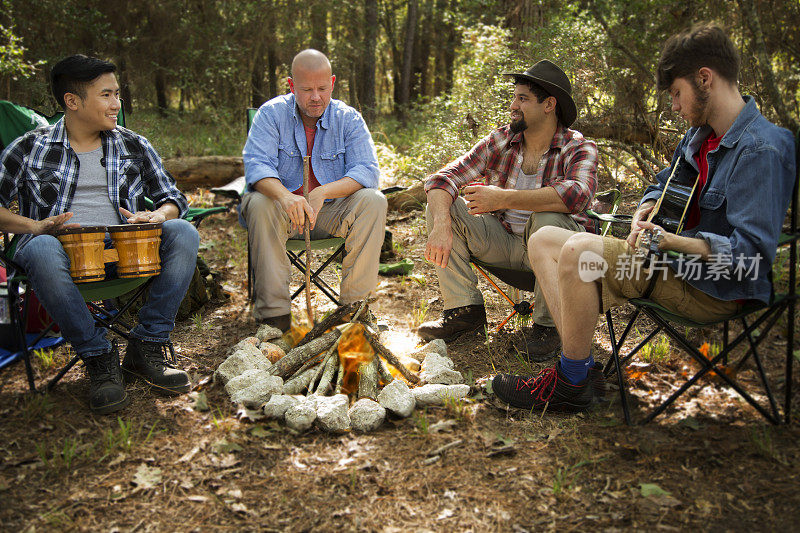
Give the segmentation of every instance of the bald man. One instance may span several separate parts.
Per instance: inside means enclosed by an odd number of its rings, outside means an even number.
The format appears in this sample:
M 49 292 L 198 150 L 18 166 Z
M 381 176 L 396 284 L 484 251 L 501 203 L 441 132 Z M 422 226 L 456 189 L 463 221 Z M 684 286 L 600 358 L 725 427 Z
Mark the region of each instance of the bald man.
M 288 84 L 291 92 L 262 104 L 255 116 L 243 152 L 247 189 L 242 201 L 241 212 L 247 224 L 252 258 L 255 301 L 252 315 L 258 321 L 287 331 L 291 323 L 289 286 L 290 264 L 285 252 L 287 238 L 302 237 L 305 218 L 310 220 L 312 240 L 334 236 L 345 238 L 345 254 L 342 265 L 341 300 L 346 303 L 364 299 L 376 285 L 380 250 L 383 240 L 387 205 L 385 198 L 378 189 L 379 170 L 374 144 L 364 120 L 356 110 L 331 97 L 335 81 L 328 58 L 319 51 L 308 48 L 295 56 Z M 302 165 L 305 155 L 311 156 L 308 201 L 302 195 L 303 172 Z

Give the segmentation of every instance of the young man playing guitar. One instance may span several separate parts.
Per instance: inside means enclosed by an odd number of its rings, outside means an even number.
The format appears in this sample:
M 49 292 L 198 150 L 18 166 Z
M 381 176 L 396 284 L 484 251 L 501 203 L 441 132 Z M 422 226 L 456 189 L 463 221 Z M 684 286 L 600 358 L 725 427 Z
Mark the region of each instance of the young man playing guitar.
M 779 234 L 793 188 L 795 173 L 794 143 L 791 133 L 767 121 L 759 112 L 752 97 L 742 97 L 738 90 L 739 54 L 731 41 L 717 25 L 703 25 L 672 37 L 665 43 L 657 68 L 658 89 L 670 91 L 673 109 L 691 125 L 675 151 L 670 167 L 657 174 L 658 184 L 648 188 L 635 214 L 627 241 L 546 226 L 531 236 L 527 249 L 537 251 L 529 258 L 564 344 L 559 363 L 535 376 L 496 375 L 492 391 L 506 403 L 521 408 L 554 410 L 581 411 L 592 403 L 592 380 L 588 374 L 595 364 L 590 351 L 598 314 L 636 297 L 646 297 L 677 314 L 699 321 L 714 321 L 734 315 L 749 299 L 769 303 L 771 286 L 768 276 L 776 251 Z M 697 180 L 681 234 L 669 233 L 648 219 L 670 176 L 675 183 L 691 188 Z M 679 252 L 680 256 L 664 255 L 657 259 L 663 268 L 631 269 L 631 258 L 636 256 L 636 241 L 642 230 L 655 236 L 657 250 Z

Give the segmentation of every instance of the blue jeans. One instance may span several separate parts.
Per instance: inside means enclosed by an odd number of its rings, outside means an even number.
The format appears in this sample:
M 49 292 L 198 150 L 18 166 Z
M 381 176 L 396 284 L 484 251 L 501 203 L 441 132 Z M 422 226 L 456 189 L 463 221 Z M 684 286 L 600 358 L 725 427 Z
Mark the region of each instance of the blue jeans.
M 41 235 L 33 238 L 15 253 L 15 258 L 25 270 L 38 297 L 50 315 L 60 327 L 62 336 L 70 343 L 77 354 L 83 357 L 89 357 L 109 351 L 112 346 L 106 337 L 107 329 L 96 325 L 76 285 L 72 280 L 69 271 L 70 261 L 60 242 L 52 235 Z M 149 290 L 149 295 L 138 315 L 138 323 L 130 332 L 131 337 L 146 341 L 159 342 L 167 341 L 174 326 L 174 319 L 194 273 L 199 242 L 198 232 L 188 221 L 174 218 L 163 223 L 160 248 L 161 272 L 154 280 Z

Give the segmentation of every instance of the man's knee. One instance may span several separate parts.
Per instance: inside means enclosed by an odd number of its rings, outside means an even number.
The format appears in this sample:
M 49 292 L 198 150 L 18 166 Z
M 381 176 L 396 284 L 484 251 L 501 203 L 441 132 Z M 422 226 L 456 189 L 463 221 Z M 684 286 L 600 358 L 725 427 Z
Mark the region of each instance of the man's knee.
M 561 248 L 558 260 L 560 273 L 569 273 L 578 271 L 580 262 L 586 253 L 591 253 L 602 259 L 602 238 L 598 235 L 587 233 L 576 233 L 568 238 Z
M 381 216 L 385 216 L 388 208 L 388 203 L 386 198 L 380 190 L 369 188 L 362 188 L 355 192 L 352 195 L 359 209 L 365 212 Z
M 283 224 L 288 228 L 289 221 L 288 216 L 277 201 L 267 197 L 259 192 L 250 192 L 245 195 L 242 202 L 242 216 L 246 222 L 248 231 L 264 231 L 269 226 L 274 226 Z
M 46 234 L 33 237 L 18 253 L 17 256 L 29 264 L 52 261 L 57 258 L 67 258 L 66 254 L 60 242 L 55 236 Z
M 195 254 L 199 247 L 199 243 L 200 239 L 199 234 L 195 226 L 186 220 L 182 219 L 173 219 L 164 222 L 162 226 L 162 239 L 180 247 Z

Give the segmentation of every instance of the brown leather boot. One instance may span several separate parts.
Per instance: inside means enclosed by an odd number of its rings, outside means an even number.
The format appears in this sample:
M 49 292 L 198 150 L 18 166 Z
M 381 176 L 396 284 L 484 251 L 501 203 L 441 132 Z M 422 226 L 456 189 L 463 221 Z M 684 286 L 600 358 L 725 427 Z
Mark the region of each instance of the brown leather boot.
M 561 348 L 561 339 L 555 327 L 548 327 L 536 324 L 531 328 L 525 328 L 517 339 L 513 343 L 514 347 L 519 353 L 521 357 L 531 362 L 543 362 L 554 358 L 559 352 Z
M 421 324 L 417 330 L 418 335 L 425 341 L 430 341 L 436 339 L 442 339 L 448 342 L 453 340 L 463 333 L 480 329 L 484 327 L 487 323 L 485 308 L 483 305 L 472 305 L 444 310 L 442 318 L 434 321 L 429 321 Z

